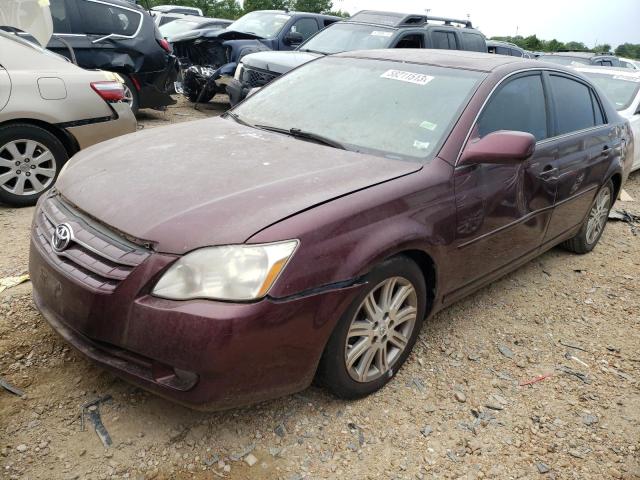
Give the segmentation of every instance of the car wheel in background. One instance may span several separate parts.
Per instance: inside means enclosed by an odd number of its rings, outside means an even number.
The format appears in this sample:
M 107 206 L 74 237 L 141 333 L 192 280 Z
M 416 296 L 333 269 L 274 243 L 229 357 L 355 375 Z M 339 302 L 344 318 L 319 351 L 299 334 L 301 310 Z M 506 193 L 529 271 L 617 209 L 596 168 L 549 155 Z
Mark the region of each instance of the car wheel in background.
M 0 201 L 6 203 L 17 206 L 33 205 L 44 192 L 53 186 L 60 170 L 68 158 L 67 151 L 59 139 L 43 128 L 27 124 L 13 124 L 0 127 Z
M 600 189 L 593 202 L 590 211 L 581 228 L 577 235 L 561 244 L 562 247 L 572 252 L 582 254 L 590 252 L 595 247 L 602 235 L 606 226 L 609 214 L 614 202 L 614 187 L 611 180 Z
M 124 81 L 124 97 L 123 101 L 129 104 L 134 115 L 138 114 L 139 106 L 139 93 L 134 84 L 131 78 L 128 75 L 120 74 Z
M 377 267 L 365 278 L 367 285 L 355 299 L 340 320 L 328 342 L 319 365 L 318 380 L 337 396 L 344 398 L 358 398 L 373 393 L 387 383 L 407 359 L 416 341 L 426 311 L 426 287 L 424 278 L 418 266 L 408 258 L 400 256 L 386 261 Z

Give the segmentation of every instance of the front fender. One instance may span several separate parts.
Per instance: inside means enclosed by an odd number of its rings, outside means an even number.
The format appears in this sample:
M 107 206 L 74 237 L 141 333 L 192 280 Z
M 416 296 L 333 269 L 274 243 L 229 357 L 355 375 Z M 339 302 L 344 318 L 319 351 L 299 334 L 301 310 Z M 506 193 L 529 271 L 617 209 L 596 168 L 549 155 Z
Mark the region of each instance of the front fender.
M 271 50 L 264 43 L 259 40 L 228 40 L 223 42 L 223 46 L 227 48 L 229 63 L 239 63 L 244 56 L 254 53 Z
M 274 298 L 285 297 L 331 284 L 358 279 L 384 260 L 399 253 L 417 251 L 429 256 L 442 277 L 446 257 L 445 248 L 455 240 L 455 204 L 451 179 L 451 167 L 445 162 L 437 159 L 422 170 L 388 181 L 322 204 L 293 216 L 267 228 L 248 239 L 248 243 L 264 243 L 297 237 L 301 245 L 270 293 Z

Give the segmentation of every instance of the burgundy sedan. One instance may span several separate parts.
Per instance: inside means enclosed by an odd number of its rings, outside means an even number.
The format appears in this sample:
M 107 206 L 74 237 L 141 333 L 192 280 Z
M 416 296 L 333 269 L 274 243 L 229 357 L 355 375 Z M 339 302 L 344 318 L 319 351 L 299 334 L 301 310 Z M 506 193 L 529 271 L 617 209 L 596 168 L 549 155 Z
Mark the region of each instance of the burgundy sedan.
M 633 155 L 630 129 L 596 87 L 574 71 L 537 61 L 478 53 L 419 50 L 353 52 L 320 59 L 288 73 L 222 117 L 147 130 L 99 144 L 78 154 L 63 171 L 54 191 L 40 200 L 32 230 L 30 268 L 36 305 L 57 332 L 88 357 L 126 379 L 170 399 L 199 408 L 216 409 L 242 405 L 303 390 L 316 378 L 339 397 L 354 398 L 374 392 L 390 380 L 408 357 L 425 318 L 557 245 L 584 254 L 596 246 Z

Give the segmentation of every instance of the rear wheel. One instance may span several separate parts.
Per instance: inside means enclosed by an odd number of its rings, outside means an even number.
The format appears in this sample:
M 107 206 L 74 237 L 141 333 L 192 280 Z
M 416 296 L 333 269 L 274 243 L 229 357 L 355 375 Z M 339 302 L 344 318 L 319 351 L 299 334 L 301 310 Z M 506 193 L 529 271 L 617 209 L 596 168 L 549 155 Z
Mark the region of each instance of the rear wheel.
M 121 74 L 121 76 L 125 82 L 123 86 L 124 88 L 124 95 L 123 102 L 128 103 L 135 116 L 138 113 L 139 107 L 139 93 L 135 86 L 135 85 L 131 78 L 127 75 Z
M 387 383 L 407 359 L 416 341 L 426 311 L 426 290 L 425 281 L 421 271 L 415 263 L 406 257 L 395 257 L 378 266 L 366 277 L 367 287 L 354 300 L 341 319 L 328 342 L 319 367 L 318 378 L 333 394 L 343 398 L 358 398 L 373 393 Z
M 585 221 L 577 235 L 561 244 L 562 247 L 572 252 L 582 254 L 590 252 L 597 244 L 603 234 L 614 199 L 614 187 L 612 181 L 610 181 L 601 188 L 592 204 L 590 211 Z
M 17 206 L 33 205 L 41 195 L 53 185 L 61 168 L 68 159 L 67 151 L 59 139 L 48 131 L 40 127 L 27 124 L 14 124 L 0 127 L 0 201 Z

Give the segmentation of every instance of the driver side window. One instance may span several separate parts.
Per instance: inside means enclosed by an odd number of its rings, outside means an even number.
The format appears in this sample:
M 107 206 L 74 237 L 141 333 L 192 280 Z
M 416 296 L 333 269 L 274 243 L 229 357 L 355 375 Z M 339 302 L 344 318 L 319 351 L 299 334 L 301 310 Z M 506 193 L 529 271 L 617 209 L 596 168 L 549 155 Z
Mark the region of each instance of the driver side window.
M 290 32 L 300 33 L 305 41 L 313 35 L 318 31 L 318 25 L 315 19 L 309 18 L 304 18 L 299 20 L 291 27 Z
M 547 111 L 542 79 L 539 73 L 516 78 L 504 85 L 492 96 L 481 115 L 477 124 L 477 132 L 481 138 L 493 132 L 501 130 L 510 130 L 531 133 L 538 141 L 548 138 Z

